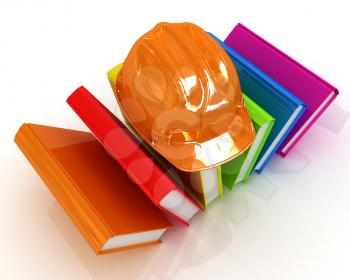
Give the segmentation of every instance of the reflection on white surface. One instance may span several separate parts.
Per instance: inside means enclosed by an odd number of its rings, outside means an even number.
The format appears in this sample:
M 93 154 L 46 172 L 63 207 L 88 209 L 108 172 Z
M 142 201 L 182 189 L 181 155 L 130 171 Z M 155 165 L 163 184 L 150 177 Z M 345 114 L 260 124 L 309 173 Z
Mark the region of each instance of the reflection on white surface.
M 292 173 L 297 174 L 302 174 L 306 169 L 311 162 L 311 159 L 303 153 L 296 147 L 288 154 L 286 158 L 284 158 L 278 155 L 274 156 L 267 166 L 266 167 L 271 173 L 280 174 L 288 174 Z
M 348 120 L 350 116 L 350 112 L 346 110 L 337 104 L 333 103 L 326 110 L 317 121 L 316 123 L 321 126 L 330 131 L 334 133 L 339 134 L 345 125 Z

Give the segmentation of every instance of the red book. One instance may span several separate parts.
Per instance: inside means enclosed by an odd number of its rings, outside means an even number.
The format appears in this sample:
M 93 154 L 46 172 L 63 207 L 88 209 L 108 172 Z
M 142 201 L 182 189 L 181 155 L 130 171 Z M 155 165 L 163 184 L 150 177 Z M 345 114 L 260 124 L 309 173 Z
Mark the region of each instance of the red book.
M 87 126 L 107 151 L 121 166 L 127 173 L 130 178 L 135 182 L 154 204 L 164 211 L 177 219 L 187 225 L 192 216 L 196 214 L 202 208 L 190 197 L 167 175 L 165 170 L 153 160 L 152 156 L 143 148 L 142 144 L 135 139 L 124 125 L 102 104 L 84 87 L 80 87 L 72 93 L 66 101 Z

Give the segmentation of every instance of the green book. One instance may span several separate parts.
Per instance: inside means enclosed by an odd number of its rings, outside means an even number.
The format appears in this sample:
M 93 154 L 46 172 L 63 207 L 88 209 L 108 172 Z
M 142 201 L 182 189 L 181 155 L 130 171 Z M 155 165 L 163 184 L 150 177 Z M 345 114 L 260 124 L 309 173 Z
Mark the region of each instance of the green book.
M 224 185 L 231 190 L 236 183 L 241 182 L 247 182 L 250 174 L 261 151 L 268 136 L 273 126 L 275 119 L 265 111 L 259 106 L 251 99 L 243 93 L 244 98 L 248 112 L 252 120 L 256 133 L 256 137 L 251 147 L 239 156 L 232 160 L 226 163 L 221 166 L 222 178 L 223 185 Z

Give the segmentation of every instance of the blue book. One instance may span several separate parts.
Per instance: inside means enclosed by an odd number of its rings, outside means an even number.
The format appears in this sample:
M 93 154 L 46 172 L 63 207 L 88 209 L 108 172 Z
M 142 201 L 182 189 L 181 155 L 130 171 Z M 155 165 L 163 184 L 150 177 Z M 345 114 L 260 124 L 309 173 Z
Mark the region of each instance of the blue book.
M 217 41 L 218 41 L 231 58 L 236 68 L 240 82 L 242 91 L 269 114 L 275 118 L 275 123 L 256 162 L 254 169 L 259 172 L 261 172 L 272 157 L 276 152 L 287 136 L 307 108 L 304 102 L 297 98 L 290 92 L 261 71 L 251 63 L 212 34 L 208 33 Z

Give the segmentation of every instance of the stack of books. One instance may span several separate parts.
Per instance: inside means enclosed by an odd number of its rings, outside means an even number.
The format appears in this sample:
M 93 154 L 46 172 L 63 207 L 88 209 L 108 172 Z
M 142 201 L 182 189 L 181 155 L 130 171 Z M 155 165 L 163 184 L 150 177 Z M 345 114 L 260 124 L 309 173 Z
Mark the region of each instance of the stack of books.
M 284 157 L 289 153 L 331 103 L 338 94 L 337 89 L 241 24 L 237 24 L 224 41 L 219 40 L 213 34 L 207 33 L 227 54 L 232 61 L 237 72 L 246 109 L 249 115 L 255 134 L 253 141 L 235 157 L 221 164 L 192 171 L 184 170 L 166 158 L 141 136 L 119 106 L 113 114 L 85 88 L 81 86 L 68 97 L 67 102 L 89 129 L 92 133 L 28 123 L 23 124 L 15 136 L 15 141 L 49 189 L 96 253 L 102 254 L 160 243 L 162 234 L 173 226 L 169 219 L 174 219 L 187 226 L 195 215 L 207 210 L 210 203 L 224 194 L 224 189 L 232 190 L 237 183 L 247 183 L 253 171 L 262 172 L 273 156 L 279 154 Z M 114 94 L 118 100 L 117 79 L 123 68 L 123 62 L 108 71 L 107 76 Z

